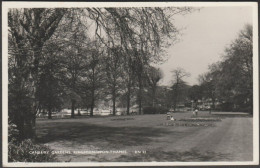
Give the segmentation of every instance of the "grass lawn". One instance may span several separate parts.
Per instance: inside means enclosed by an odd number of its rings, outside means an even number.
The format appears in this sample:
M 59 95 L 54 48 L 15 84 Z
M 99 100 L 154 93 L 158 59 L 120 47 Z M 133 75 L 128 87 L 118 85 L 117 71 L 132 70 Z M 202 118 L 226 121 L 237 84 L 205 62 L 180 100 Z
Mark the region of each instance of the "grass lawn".
M 239 114 L 229 114 L 221 113 L 219 116 L 214 113 L 210 115 L 206 112 L 199 112 L 198 117 L 205 118 L 221 118 L 221 121 L 179 121 L 181 119 L 192 118 L 192 112 L 183 112 L 181 113 L 173 113 L 174 117 L 177 121 L 170 121 L 166 120 L 166 115 L 158 115 L 114 116 L 86 118 L 42 120 L 37 120 L 37 132 L 38 142 L 47 145 L 57 152 L 61 152 L 57 156 L 60 161 L 83 162 L 104 162 L 108 161 L 119 162 L 162 161 L 160 162 L 189 161 L 252 161 L 253 157 L 253 132 L 252 117 L 247 115 Z M 211 126 L 193 126 L 187 125 L 188 123 L 199 124 L 197 123 L 211 124 Z

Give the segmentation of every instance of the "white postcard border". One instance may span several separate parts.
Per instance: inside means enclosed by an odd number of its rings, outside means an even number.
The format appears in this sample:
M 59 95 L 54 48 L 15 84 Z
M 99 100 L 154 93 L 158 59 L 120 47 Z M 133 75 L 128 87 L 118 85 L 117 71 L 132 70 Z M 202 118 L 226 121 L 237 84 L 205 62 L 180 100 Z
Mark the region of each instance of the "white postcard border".
M 258 74 L 259 70 L 258 59 L 258 6 L 257 2 L 24 2 L 13 2 L 2 2 L 2 130 L 3 134 L 2 141 L 3 147 L 2 151 L 3 167 L 45 167 L 50 166 L 55 167 L 88 166 L 155 166 L 173 166 L 210 165 L 259 165 L 259 95 L 259 83 Z M 193 7 L 224 7 L 245 6 L 249 6 L 253 8 L 253 70 L 253 81 L 254 103 L 253 107 L 254 111 L 253 124 L 253 161 L 239 162 L 71 162 L 33 163 L 9 163 L 8 160 L 8 90 L 8 38 L 8 29 L 7 31 L 8 18 L 7 13 L 9 8 L 37 8 L 41 7 L 48 8 L 61 8 L 84 7 L 142 7 L 158 7 L 175 6 L 182 7 L 186 6 Z

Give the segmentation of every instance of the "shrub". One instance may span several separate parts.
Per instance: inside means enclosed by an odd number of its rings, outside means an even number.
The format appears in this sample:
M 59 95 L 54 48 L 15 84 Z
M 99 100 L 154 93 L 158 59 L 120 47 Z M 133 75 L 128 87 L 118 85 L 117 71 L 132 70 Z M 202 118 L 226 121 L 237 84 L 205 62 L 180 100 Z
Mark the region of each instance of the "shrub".
M 228 102 L 220 104 L 220 110 L 223 111 L 233 111 L 233 103 Z
M 8 161 L 11 162 L 45 162 L 56 161 L 55 156 L 55 155 L 51 153 L 52 151 L 47 146 L 43 145 L 35 144 L 29 139 L 25 140 L 20 143 L 16 143 L 10 142 L 8 146 Z M 30 153 L 32 152 L 32 151 L 39 152 L 47 152 L 43 154 Z
M 149 107 L 144 107 L 143 110 L 144 114 L 164 114 L 168 112 L 168 109 L 163 107 L 155 107 L 147 106 Z
M 246 112 L 251 113 L 252 115 L 253 108 L 252 110 L 252 106 L 247 106 L 245 105 L 240 107 L 236 109 L 235 110 L 235 111 Z
M 9 121 L 8 128 L 8 142 L 10 143 L 12 140 L 13 142 L 18 140 L 19 132 L 16 125 L 10 122 Z
M 21 142 L 17 140 L 18 132 L 18 131 L 15 124 L 9 123 L 8 128 L 8 161 L 11 162 L 47 162 L 56 161 L 56 155 L 54 154 L 52 154 L 52 150 L 49 148 L 47 146 L 33 143 L 32 140 L 28 139 L 21 141 Z M 38 152 L 44 151 L 47 153 L 41 154 L 31 153 L 33 152 L 31 151 Z

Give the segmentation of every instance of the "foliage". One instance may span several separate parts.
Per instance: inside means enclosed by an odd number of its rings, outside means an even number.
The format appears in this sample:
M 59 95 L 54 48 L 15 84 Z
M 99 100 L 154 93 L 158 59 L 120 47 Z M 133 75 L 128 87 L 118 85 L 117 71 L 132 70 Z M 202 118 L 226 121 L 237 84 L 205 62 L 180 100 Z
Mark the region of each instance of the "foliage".
M 144 63 L 150 59 L 157 62 L 162 58 L 160 55 L 163 47 L 164 49 L 169 43 L 175 41 L 178 34 L 178 30 L 173 24 L 171 18 L 177 13 L 185 14 L 191 11 L 191 8 L 87 8 L 86 10 L 88 15 L 90 19 L 94 21 L 96 29 L 95 34 L 101 39 L 107 38 L 111 42 L 115 44 L 120 44 L 128 56 L 137 61 Z M 131 51 L 135 53 L 136 54 L 131 54 Z M 106 34 L 102 34 L 103 31 Z
M 86 61 L 87 61 L 86 67 L 87 67 L 86 71 L 84 71 L 82 83 L 84 101 L 88 108 L 89 106 L 90 108 L 90 115 L 93 116 L 93 110 L 96 105 L 96 101 L 98 101 L 101 97 L 106 98 L 103 94 L 103 93 L 105 86 L 105 78 L 104 57 L 103 48 L 99 40 L 98 40 L 91 41 L 92 45 L 90 47 L 89 55 L 88 56 Z
M 122 52 L 120 47 L 113 47 L 113 48 L 107 50 L 108 54 L 107 57 L 105 59 L 105 65 L 106 78 L 107 92 L 111 97 L 113 105 L 113 109 L 112 111 L 114 116 L 116 112 L 115 108 L 116 106 L 116 100 L 118 97 L 121 90 L 123 81 L 122 82 L 123 76 L 123 72 L 122 74 L 123 69 L 122 65 L 123 61 L 122 56 Z
M 253 69 L 252 60 L 253 54 L 252 47 L 253 49 L 252 29 L 252 25 L 246 25 L 243 30 L 241 30 L 237 37 L 226 49 L 224 53 L 223 60 L 214 64 L 209 67 L 209 71 L 204 77 L 201 84 L 206 92 L 204 92 L 204 96 L 212 98 L 213 100 L 217 98 L 223 102 L 224 102 L 219 108 L 223 110 L 232 110 L 245 111 L 252 112 L 253 108 Z
M 52 111 L 61 109 L 63 102 L 62 95 L 64 91 L 62 84 L 59 79 L 59 75 L 61 71 L 62 67 L 60 63 L 59 58 L 56 54 L 58 46 L 53 41 L 48 43 L 47 44 L 44 48 L 43 52 L 44 56 L 42 63 L 40 67 L 41 72 L 39 74 L 39 86 L 38 84 L 39 89 L 37 91 L 37 96 L 39 101 L 39 105 L 41 110 L 48 110 L 48 118 L 51 118 L 51 113 Z
M 144 72 L 145 68 L 152 62 L 160 62 L 164 57 L 163 50 L 171 43 L 175 42 L 179 31 L 177 29 L 173 24 L 171 18 L 177 13 L 185 13 L 190 11 L 190 8 L 103 8 L 86 8 L 87 12 L 90 17 L 90 19 L 94 21 L 96 29 L 95 33 L 98 38 L 100 38 L 103 43 L 111 42 L 113 47 L 116 45 L 121 46 L 123 52 L 124 62 L 131 61 L 134 71 L 134 72 L 137 77 L 138 88 L 137 99 L 139 107 L 139 113 L 142 114 L 143 92 L 144 86 L 143 82 Z M 129 90 L 128 92 L 128 110 L 129 108 Z
M 8 161 L 11 162 L 48 162 L 57 161 L 56 159 L 56 155 L 54 154 L 52 154 L 52 150 L 50 150 L 47 146 L 43 145 L 36 144 L 31 141 L 33 140 L 28 139 L 21 141 L 18 140 L 19 132 L 16 128 L 17 128 L 16 125 L 10 122 L 9 121 L 8 128 Z M 29 152 L 36 152 L 36 151 L 40 152 L 41 151 L 48 152 L 44 154 L 33 154 Z
M 19 137 L 19 129 L 18 131 L 17 126 L 9 121 L 8 126 L 8 141 L 9 143 L 18 141 Z
M 189 77 L 190 75 L 191 74 L 187 72 L 182 68 L 178 67 L 172 71 L 173 75 L 173 83 L 172 88 L 173 102 L 174 110 L 176 110 L 178 103 L 183 101 L 187 95 L 187 90 L 188 86 L 184 80 L 185 77 Z
M 201 100 L 202 98 L 202 92 L 205 90 L 202 90 L 201 86 L 197 85 L 194 85 L 190 87 L 188 91 L 188 95 L 190 99 L 195 101 L 196 103 L 197 100 Z
M 12 141 L 8 143 L 8 161 L 11 162 L 52 162 L 56 161 L 55 156 L 49 148 L 43 145 L 39 145 L 32 142 L 32 140 L 28 139 L 26 139 L 19 143 L 16 143 Z M 30 151 L 42 151 L 47 152 L 44 154 L 31 154 Z
M 148 68 L 147 69 L 147 73 L 146 71 L 147 76 L 147 80 L 148 86 L 151 91 L 151 95 L 150 97 L 152 98 L 151 103 L 152 101 L 152 105 L 154 108 L 156 101 L 157 103 L 156 99 L 158 86 L 159 81 L 163 78 L 163 74 L 161 70 L 158 68 L 152 67 L 152 66 Z
M 139 110 L 141 110 L 144 85 L 143 77 L 145 76 L 145 69 L 153 63 L 162 61 L 165 57 L 164 51 L 169 45 L 176 42 L 179 31 L 174 25 L 172 19 L 175 14 L 186 14 L 192 10 L 189 8 L 69 8 L 21 8 L 17 9 L 13 8 L 8 13 L 8 30 L 9 76 L 9 105 L 10 111 L 9 115 L 16 124 L 22 137 L 26 138 L 25 134 L 28 134 L 30 139 L 35 137 L 35 131 L 36 115 L 40 108 L 47 108 L 50 112 L 54 109 L 58 109 L 66 97 L 70 100 L 73 118 L 76 106 L 85 102 L 86 106 L 90 106 L 92 112 L 95 105 L 95 101 L 100 97 L 107 100 L 107 88 L 103 84 L 104 74 L 109 77 L 108 81 L 113 81 L 111 77 L 114 74 L 118 75 L 112 86 L 117 85 L 117 94 L 112 93 L 114 102 L 117 100 L 118 94 L 122 94 L 122 87 L 127 86 L 127 106 L 130 107 L 131 98 L 135 97 L 139 102 Z M 134 86 L 138 86 L 138 91 L 137 95 L 132 96 Z M 118 60 L 119 69 L 109 62 L 117 63 L 111 60 Z M 112 51 L 112 55 L 104 51 Z
M 18 109 L 11 109 L 10 118 L 18 118 L 13 120 L 17 126 L 21 137 L 26 138 L 28 137 L 35 138 L 35 119 L 37 111 L 39 107 L 39 101 L 36 94 L 38 89 L 40 68 L 42 57 L 42 50 L 45 43 L 51 37 L 58 26 L 61 19 L 66 11 L 66 9 L 29 8 L 20 9 L 9 9 L 8 16 L 8 41 L 10 45 L 8 46 L 9 62 L 9 69 L 12 74 L 9 78 L 9 87 L 13 89 L 8 90 L 12 98 L 9 99 L 10 105 L 14 105 Z M 20 108 L 18 104 L 19 104 L 26 108 Z M 28 127 L 25 127 L 25 122 Z M 18 94 L 22 93 L 21 96 Z

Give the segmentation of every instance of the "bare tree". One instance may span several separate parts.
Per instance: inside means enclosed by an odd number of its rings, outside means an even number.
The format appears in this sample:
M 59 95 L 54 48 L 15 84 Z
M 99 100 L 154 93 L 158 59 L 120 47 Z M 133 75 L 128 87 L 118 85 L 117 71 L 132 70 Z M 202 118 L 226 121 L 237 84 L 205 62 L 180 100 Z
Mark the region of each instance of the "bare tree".
M 123 78 L 125 80 L 124 85 L 125 83 L 126 93 L 125 91 L 126 95 L 126 109 L 127 107 L 126 112 L 128 116 L 130 113 L 131 97 L 133 94 L 135 83 L 136 78 L 135 77 L 135 73 L 134 66 L 135 68 L 133 61 L 131 57 L 130 57 L 127 59 L 129 60 L 124 62 L 125 66 L 124 64 L 124 69 L 123 73 L 125 74 Z
M 119 94 L 120 87 L 122 86 L 122 71 L 123 73 L 122 64 L 122 55 L 121 48 L 119 47 L 113 47 L 115 48 L 108 49 L 108 55 L 105 59 L 105 63 L 106 81 L 108 89 L 108 93 L 112 96 L 113 108 L 113 115 L 117 114 L 116 113 L 116 100 Z
M 76 105 L 78 99 L 79 99 L 81 91 L 79 85 L 80 85 L 80 81 L 82 77 L 86 71 L 86 66 L 88 62 L 89 55 L 88 50 L 90 47 L 89 38 L 86 33 L 85 28 L 82 24 L 81 20 L 74 18 L 78 16 L 77 11 L 71 11 L 70 13 L 73 17 L 71 18 L 69 17 L 63 20 L 63 26 L 59 28 L 59 31 L 55 35 L 54 41 L 59 44 L 60 48 L 59 49 L 60 61 L 63 65 L 62 70 L 61 79 L 67 88 L 67 94 L 70 98 L 71 102 L 71 118 L 74 118 Z
M 104 76 L 105 78 L 104 71 L 104 53 L 100 50 L 104 50 L 103 49 L 99 42 L 95 40 L 93 40 L 91 45 L 90 50 L 87 51 L 89 54 L 87 61 L 88 62 L 86 66 L 87 70 L 84 76 L 85 76 L 84 80 L 85 80 L 86 89 L 85 93 L 87 98 L 90 98 L 89 107 L 90 105 L 90 116 L 93 116 L 93 112 L 95 105 L 96 100 L 98 100 L 100 95 L 101 95 L 102 89 L 104 82 Z
M 96 36 L 100 38 L 103 43 L 106 43 L 106 38 L 121 45 L 123 50 L 125 53 L 126 58 L 125 61 L 129 60 L 127 57 L 131 57 L 134 62 L 138 85 L 139 88 L 138 95 L 139 113 L 142 113 L 143 79 L 145 67 L 149 65 L 149 63 L 153 61 L 156 62 L 161 61 L 164 55 L 162 51 L 171 43 L 176 41 L 177 37 L 179 31 L 175 27 L 171 21 L 171 20 L 175 14 L 186 13 L 191 11 L 191 8 L 86 8 L 87 12 L 90 18 L 95 21 L 96 27 Z M 166 40 L 168 39 L 172 41 Z
M 177 68 L 172 71 L 173 75 L 173 86 L 172 86 L 174 97 L 173 102 L 174 110 L 176 110 L 177 104 L 179 100 L 180 95 L 180 91 L 181 87 L 185 84 L 184 79 L 185 77 L 189 77 L 191 75 L 182 68 L 179 67 Z
M 158 85 L 158 82 L 163 78 L 163 74 L 161 70 L 159 68 L 151 67 L 149 69 L 148 67 L 147 74 L 147 80 L 150 87 L 152 91 L 152 104 L 153 108 L 155 106 L 156 98 L 156 93 Z

